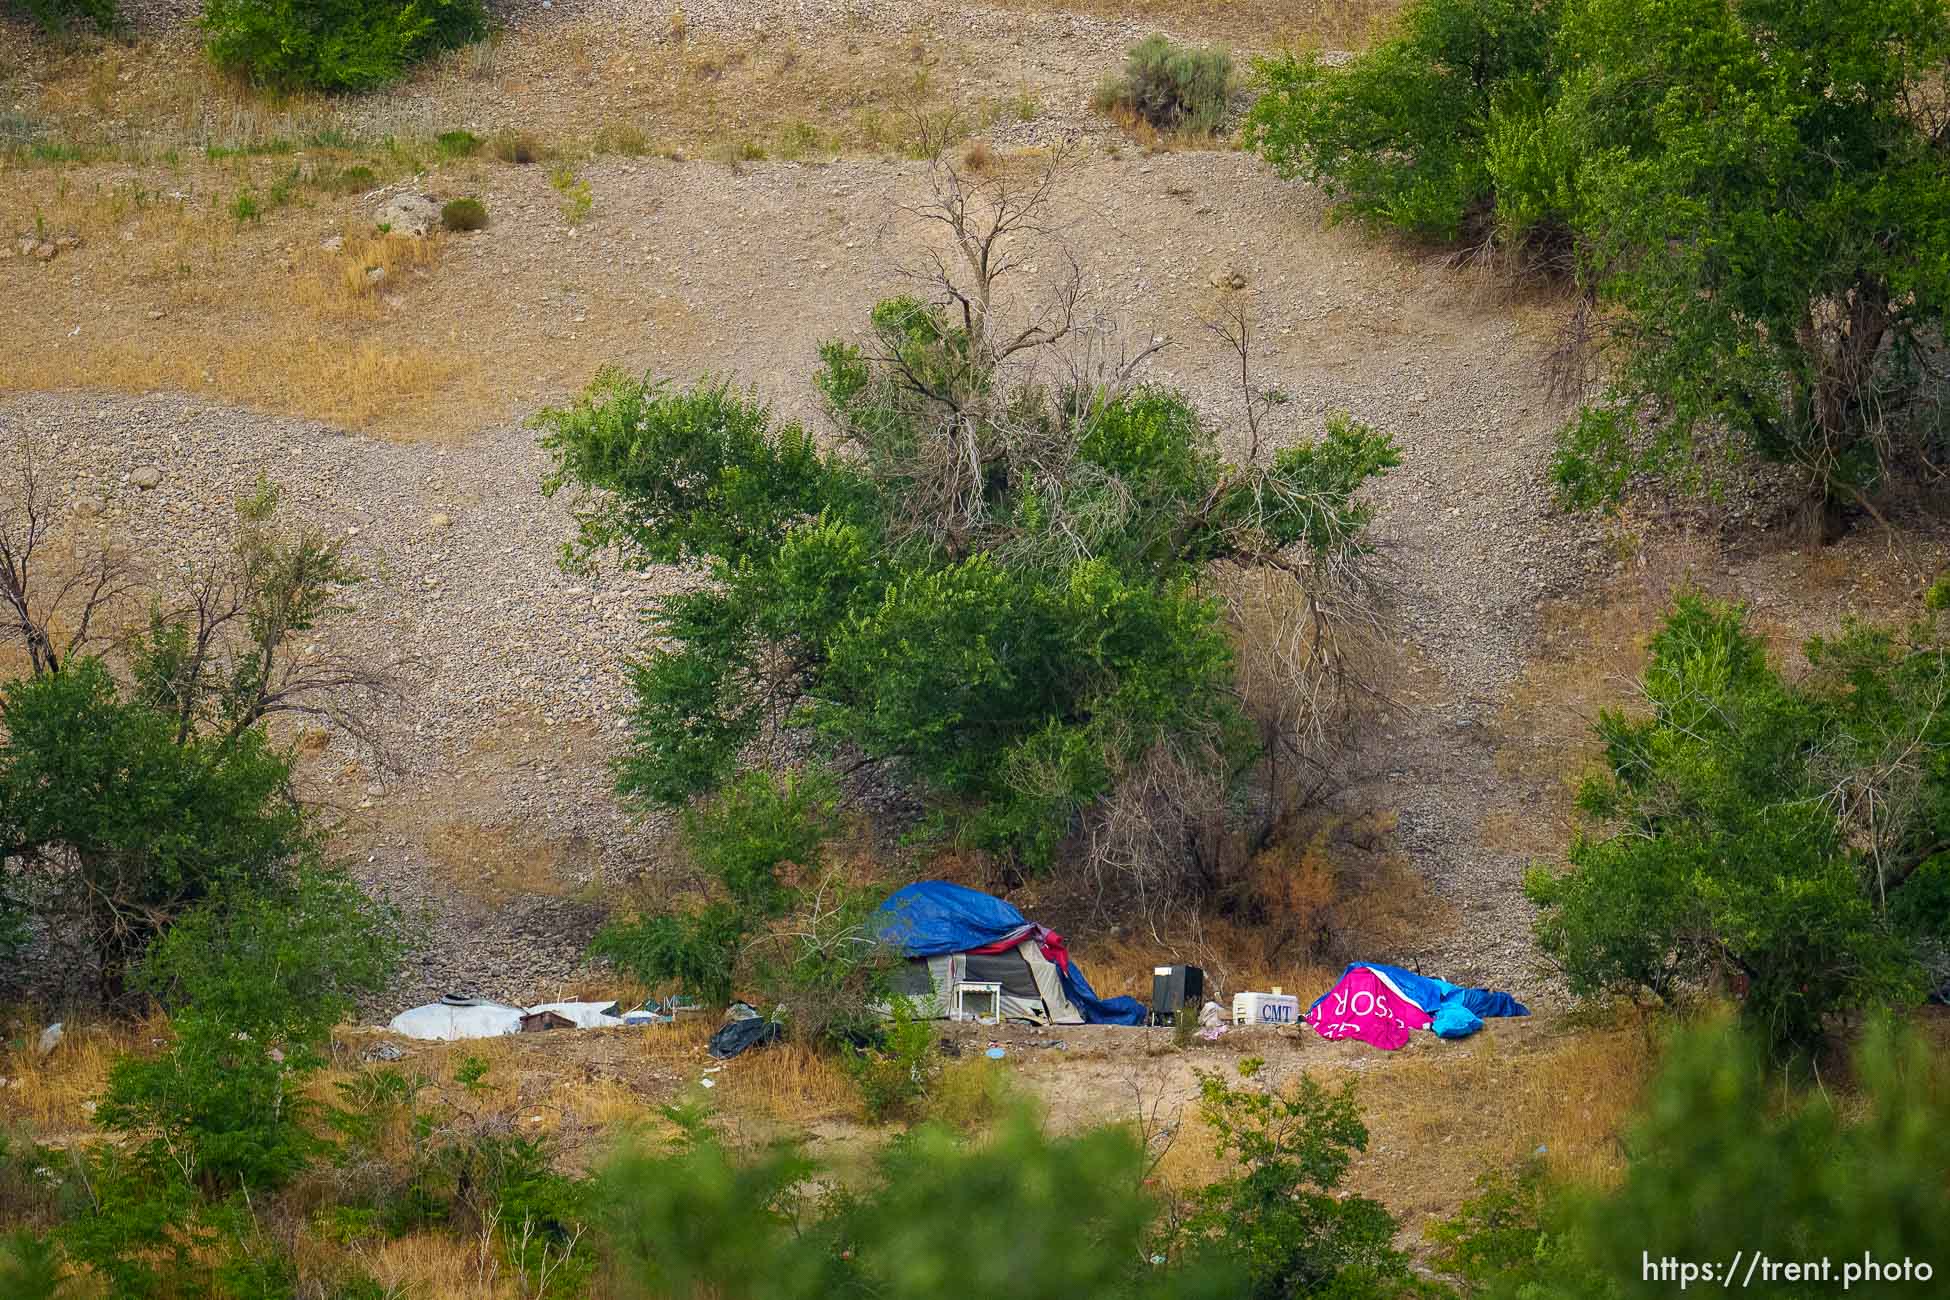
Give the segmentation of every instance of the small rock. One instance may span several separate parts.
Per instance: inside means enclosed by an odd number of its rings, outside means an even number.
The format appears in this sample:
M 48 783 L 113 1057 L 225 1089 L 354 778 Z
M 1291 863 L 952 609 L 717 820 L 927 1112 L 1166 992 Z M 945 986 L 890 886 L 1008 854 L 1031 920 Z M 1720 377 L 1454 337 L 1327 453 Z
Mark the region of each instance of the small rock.
M 447 513 L 435 513 L 430 517 L 429 522 L 431 526 L 439 528 L 451 527 L 453 521 Z
M 387 200 L 379 209 L 375 216 L 375 224 L 387 227 L 390 232 L 418 237 L 425 236 L 440 221 L 439 207 L 425 196 L 416 194 L 398 194 Z
M 1212 286 L 1222 290 L 1234 290 L 1243 289 L 1248 283 L 1247 278 L 1240 272 L 1232 268 L 1224 268 L 1212 273 L 1209 279 Z
M 152 466 L 144 466 L 134 471 L 130 477 L 131 483 L 139 489 L 146 491 L 153 489 L 161 484 L 162 474 L 159 468 Z
M 54 1022 L 45 1027 L 39 1037 L 37 1048 L 38 1055 L 44 1058 L 51 1054 L 64 1038 L 64 1022 Z
M 34 247 L 33 254 L 37 260 L 44 262 L 53 260 L 58 252 L 57 246 L 51 242 L 41 242 Z
M 394 1043 L 382 1041 L 376 1044 L 365 1053 L 367 1059 L 376 1061 L 389 1062 L 404 1059 L 406 1052 Z
M 344 244 L 344 237 L 339 235 L 333 235 L 321 241 L 320 248 L 325 251 L 332 252 L 342 251 Z
M 386 277 L 387 273 L 385 267 L 369 267 L 366 273 L 368 281 L 372 283 L 377 283 L 383 281 Z
M 74 503 L 72 509 L 76 515 L 84 517 L 93 517 L 101 515 L 107 506 L 102 497 L 89 495 L 78 498 Z
M 59 236 L 54 242 L 58 249 L 64 251 L 76 249 L 82 244 L 79 236 L 71 235 Z
M 154 321 L 163 319 L 166 314 L 164 310 L 160 309 L 153 309 L 147 313 L 147 319 Z

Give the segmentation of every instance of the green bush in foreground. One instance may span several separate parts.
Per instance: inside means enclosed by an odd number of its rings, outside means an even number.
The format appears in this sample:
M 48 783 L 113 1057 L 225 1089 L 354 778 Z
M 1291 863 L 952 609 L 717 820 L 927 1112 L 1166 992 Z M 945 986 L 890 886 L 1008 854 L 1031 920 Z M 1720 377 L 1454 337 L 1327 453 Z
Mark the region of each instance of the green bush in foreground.
M 436 53 L 485 37 L 488 19 L 482 0 L 417 0 L 403 5 L 396 0 L 206 0 L 202 19 L 208 52 L 217 64 L 263 86 L 279 90 L 364 91 L 396 79 L 412 65 Z
M 1871 1025 L 1854 1053 L 1851 1095 L 1834 1095 L 1833 1086 L 1785 1087 L 1754 1039 L 1713 1024 L 1689 1030 L 1677 1039 L 1624 1142 L 1629 1161 L 1621 1181 L 1609 1188 L 1554 1186 L 1535 1168 L 1482 1180 L 1483 1192 L 1432 1234 L 1435 1266 L 1461 1283 L 1464 1295 L 1499 1300 L 1660 1300 L 1681 1293 L 1679 1274 L 1660 1271 L 1664 1260 L 1713 1267 L 1712 1276 L 1693 1275 L 1688 1289 L 1788 1300 L 1937 1294 L 1950 1248 L 1950 1223 L 1942 1213 L 1945 1169 L 1950 1167 L 1950 1072 L 1921 1036 L 1879 1020 Z M 1790 1278 L 1754 1262 L 1824 1261 L 1829 1276 Z M 1905 1278 L 1844 1277 L 1844 1269 L 1866 1260 L 1911 1269 Z M 1731 1279 L 1724 1278 L 1737 1249 L 1742 1260 Z

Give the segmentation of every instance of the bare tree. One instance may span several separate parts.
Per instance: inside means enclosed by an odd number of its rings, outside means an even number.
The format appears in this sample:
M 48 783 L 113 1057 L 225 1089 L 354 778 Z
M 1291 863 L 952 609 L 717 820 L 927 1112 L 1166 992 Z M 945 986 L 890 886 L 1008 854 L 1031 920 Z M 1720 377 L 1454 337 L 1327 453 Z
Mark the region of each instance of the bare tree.
M 378 707 L 397 692 L 397 677 L 405 662 L 378 663 L 356 652 L 331 650 L 308 638 L 327 617 L 345 612 L 341 597 L 364 578 L 344 554 L 344 543 L 309 527 L 289 528 L 277 519 L 280 491 L 264 481 L 237 505 L 237 532 L 230 546 L 195 567 L 174 605 L 156 604 L 147 630 L 130 647 L 139 686 L 177 718 L 177 743 L 208 733 L 228 744 L 268 719 L 282 715 L 326 720 L 372 749 L 379 749 Z
M 17 478 L 0 501 L 0 621 L 0 640 L 17 641 L 24 647 L 32 675 L 55 673 L 70 656 L 106 642 L 110 634 L 104 625 L 114 606 L 135 589 L 137 578 L 122 552 L 104 543 L 92 549 L 76 548 L 63 555 L 58 543 L 62 512 L 53 500 L 33 441 L 24 432 L 16 442 Z

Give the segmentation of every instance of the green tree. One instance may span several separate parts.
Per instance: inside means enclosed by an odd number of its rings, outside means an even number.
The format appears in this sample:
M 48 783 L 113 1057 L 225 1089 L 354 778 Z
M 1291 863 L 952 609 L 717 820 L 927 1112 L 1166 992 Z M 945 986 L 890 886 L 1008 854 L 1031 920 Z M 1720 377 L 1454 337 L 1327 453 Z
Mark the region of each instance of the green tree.
M 1689 476 L 1729 449 L 1797 467 L 1834 532 L 1844 506 L 1861 501 L 1885 478 L 1939 458 L 1944 444 L 1942 329 L 1950 286 L 1950 118 L 1941 75 L 1950 57 L 1950 11 L 1938 0 L 1700 0 L 1583 0 L 1569 9 L 1562 36 L 1567 77 L 1557 112 L 1581 151 L 1578 220 L 1615 360 L 1610 392 L 1566 432 L 1558 480 L 1575 501 L 1614 496 L 1637 469 Z
M 0 848 L 7 879 L 0 895 L 32 904 L 76 967 L 95 970 L 104 999 L 121 1001 L 128 969 L 177 916 L 222 893 L 237 895 L 281 883 L 317 849 L 317 832 L 291 794 L 291 756 L 269 742 L 264 724 L 289 715 L 326 719 L 355 736 L 368 736 L 372 708 L 389 690 L 386 673 L 352 656 L 301 645 L 343 609 L 343 594 L 361 580 L 336 540 L 280 520 L 278 488 L 265 481 L 238 502 L 233 546 L 225 556 L 189 572 L 179 593 L 153 593 L 146 627 L 118 643 L 103 640 L 102 629 L 139 588 L 113 550 L 85 553 L 69 572 L 52 572 L 47 549 L 55 520 L 31 447 L 23 447 L 19 487 L 0 503 L 0 626 L 26 647 L 31 675 L 0 685 Z M 124 670 L 111 673 L 108 652 Z
M 1368 51 L 1343 64 L 1328 64 L 1318 51 L 1260 60 L 1255 65 L 1263 90 L 1246 120 L 1245 141 L 1285 177 L 1297 176 L 1323 187 L 1338 211 L 1370 223 L 1444 241 L 1486 231 L 1494 219 L 1517 233 L 1560 223 L 1567 214 L 1566 171 L 1542 128 L 1542 112 L 1556 81 L 1553 42 L 1562 6 L 1557 0 L 1415 0 L 1403 8 L 1396 30 Z
M 57 937 L 97 970 L 99 993 L 111 1004 L 122 1001 L 127 970 L 171 920 L 225 888 L 249 888 L 275 878 L 313 846 L 302 812 L 288 799 L 291 762 L 252 730 L 229 741 L 197 735 L 178 741 L 175 719 L 149 705 L 125 698 L 101 661 L 83 657 L 55 673 L 14 681 L 0 690 L 0 854 L 35 897 L 37 909 L 71 929 Z
M 1565 875 L 1533 870 L 1526 887 L 1541 909 L 1538 936 L 1579 994 L 1645 990 L 1667 1000 L 1718 971 L 1733 970 L 1746 985 L 1743 1011 L 1778 1049 L 1817 1045 L 1833 1011 L 1912 1002 L 1921 990 L 1925 958 L 1943 918 L 1910 918 L 1896 905 L 1911 884 L 1930 889 L 1950 839 L 1950 726 L 1941 707 L 1950 696 L 1950 659 L 1938 627 L 1923 623 L 1903 636 L 1856 626 L 1836 640 L 1809 643 L 1810 674 L 1799 683 L 1783 680 L 1737 610 L 1688 595 L 1655 638 L 1641 687 L 1650 711 L 1638 716 L 1606 711 L 1599 721 L 1606 771 L 1583 785 L 1578 804 L 1596 828 L 1574 838 Z
M 721 787 L 760 737 L 794 730 L 908 784 L 971 842 L 1041 867 L 1086 813 L 1139 773 L 1161 767 L 1210 775 L 1231 796 L 1259 752 L 1232 681 L 1235 660 L 1218 594 L 1223 573 L 1285 573 L 1317 595 L 1356 568 L 1370 511 L 1357 492 L 1399 459 L 1391 438 L 1337 417 L 1321 437 L 1230 465 L 1182 394 L 1109 379 L 1051 388 L 1033 381 L 1028 359 L 1069 335 L 1075 294 L 1024 328 L 1002 325 L 994 281 L 1023 257 L 1011 238 L 1032 227 L 1051 180 L 1027 193 L 941 171 L 942 203 L 929 211 L 953 232 L 972 269 L 962 278 L 943 272 L 938 303 L 902 297 L 876 306 L 867 345 L 827 343 L 816 382 L 839 436 L 832 449 L 719 380 L 680 391 L 608 370 L 573 404 L 537 416 L 552 463 L 544 491 L 576 490 L 579 527 L 568 558 L 582 563 L 613 546 L 628 565 L 698 563 L 706 581 L 656 606 L 657 647 L 634 668 L 633 744 L 619 771 L 624 792 L 666 806 Z M 1183 845 L 1191 834 L 1180 825 L 1157 836 Z

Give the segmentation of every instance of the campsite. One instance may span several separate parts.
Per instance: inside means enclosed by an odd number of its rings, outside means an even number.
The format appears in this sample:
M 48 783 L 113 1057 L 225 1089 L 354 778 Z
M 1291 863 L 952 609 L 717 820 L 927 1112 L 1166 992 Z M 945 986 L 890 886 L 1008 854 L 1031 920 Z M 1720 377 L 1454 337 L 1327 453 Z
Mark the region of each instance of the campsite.
M 0 0 L 0 1300 L 955 1300 L 1000 1293 L 1152 1300 L 1651 1300 L 1713 1289 L 1782 1298 L 1937 1295 L 1950 1256 L 1950 142 L 1950 2 L 1792 0 Z

